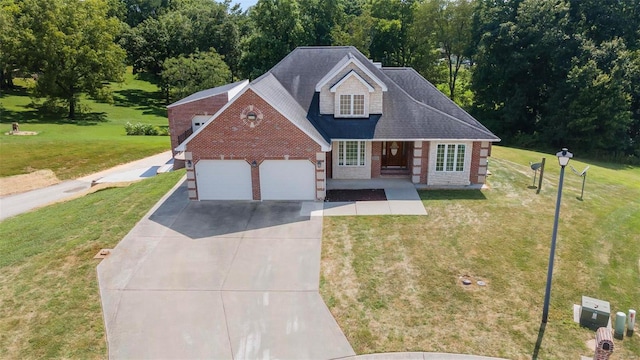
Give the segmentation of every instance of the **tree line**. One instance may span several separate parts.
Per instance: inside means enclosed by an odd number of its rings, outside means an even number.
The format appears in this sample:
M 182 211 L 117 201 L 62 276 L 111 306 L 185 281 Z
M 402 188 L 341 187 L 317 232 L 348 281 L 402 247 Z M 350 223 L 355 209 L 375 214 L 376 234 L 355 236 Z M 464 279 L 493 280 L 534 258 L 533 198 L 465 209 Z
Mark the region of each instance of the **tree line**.
M 28 75 L 36 78 L 34 92 L 51 103 L 66 105 L 70 119 L 76 114 L 80 93 L 105 101 L 110 100 L 109 83 L 121 80 L 126 65 L 158 79 L 169 102 L 194 92 L 244 78 L 257 78 L 299 45 L 353 45 L 370 58 L 387 66 L 410 66 L 495 132 L 506 144 L 541 148 L 567 146 L 579 152 L 637 160 L 640 156 L 640 0 L 260 0 L 245 12 L 230 1 L 192 0 L 0 0 L 0 87 L 11 88 L 13 77 Z

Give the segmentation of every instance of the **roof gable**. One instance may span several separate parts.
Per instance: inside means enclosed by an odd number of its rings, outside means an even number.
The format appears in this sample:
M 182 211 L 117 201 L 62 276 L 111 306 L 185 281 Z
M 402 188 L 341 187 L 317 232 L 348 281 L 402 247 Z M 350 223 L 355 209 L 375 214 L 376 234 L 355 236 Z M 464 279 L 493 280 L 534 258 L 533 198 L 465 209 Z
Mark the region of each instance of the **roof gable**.
M 167 106 L 167 108 L 171 108 L 177 106 L 211 97 L 227 93 L 227 101 L 232 98 L 250 83 L 247 79 L 233 83 L 221 86 L 200 91 L 190 95 Z
M 331 93 L 332 92 L 336 92 L 337 88 L 339 88 L 341 85 L 352 77 L 354 77 L 367 88 L 369 92 L 374 92 L 375 90 L 374 88 L 354 70 L 352 70 L 348 73 L 341 79 L 330 88 Z
M 361 70 L 378 85 L 382 88 L 382 91 L 387 91 L 388 89 L 385 83 L 365 66 L 353 55 L 353 54 L 349 53 L 339 62 L 316 84 L 315 89 L 316 92 L 320 92 L 322 87 L 326 85 L 329 81 L 336 77 L 341 71 L 351 64 L 355 65 L 355 66 Z M 364 80 L 360 76 L 360 79 Z
M 208 120 L 175 149 L 177 151 L 186 151 L 186 145 L 194 139 L 222 114 L 239 98 L 248 91 L 250 90 L 279 112 L 293 124 L 313 140 L 320 145 L 324 152 L 330 150 L 330 145 L 315 128 L 304 116 L 306 112 L 300 108 L 296 109 L 297 104 L 294 99 L 283 106 L 282 99 L 287 97 L 286 90 L 278 91 L 276 85 L 272 82 L 267 84 L 268 80 L 278 82 L 273 76 L 262 77 L 266 84 L 252 84 L 244 88 L 215 114 L 211 116 Z M 305 127 L 305 122 L 309 124 Z M 301 110 L 302 116 L 299 115 Z

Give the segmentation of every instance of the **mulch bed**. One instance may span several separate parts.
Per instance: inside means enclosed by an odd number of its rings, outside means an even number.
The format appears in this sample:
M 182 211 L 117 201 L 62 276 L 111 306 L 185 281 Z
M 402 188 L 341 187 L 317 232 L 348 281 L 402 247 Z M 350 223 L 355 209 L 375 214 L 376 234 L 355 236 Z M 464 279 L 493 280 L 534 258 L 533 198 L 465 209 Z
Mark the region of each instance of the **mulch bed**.
M 342 202 L 365 201 L 382 201 L 387 200 L 384 189 L 360 189 L 358 190 L 328 190 L 325 199 L 326 202 Z

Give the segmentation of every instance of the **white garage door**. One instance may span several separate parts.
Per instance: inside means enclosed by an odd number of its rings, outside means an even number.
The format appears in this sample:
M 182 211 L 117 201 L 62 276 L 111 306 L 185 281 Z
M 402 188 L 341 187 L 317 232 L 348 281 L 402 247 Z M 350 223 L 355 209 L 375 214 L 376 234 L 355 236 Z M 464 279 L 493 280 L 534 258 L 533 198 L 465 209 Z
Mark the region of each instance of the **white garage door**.
M 314 200 L 316 191 L 315 170 L 314 164 L 307 160 L 264 160 L 260 166 L 260 178 L 261 200 Z
M 199 160 L 195 167 L 197 187 L 199 200 L 252 200 L 251 166 L 244 160 Z

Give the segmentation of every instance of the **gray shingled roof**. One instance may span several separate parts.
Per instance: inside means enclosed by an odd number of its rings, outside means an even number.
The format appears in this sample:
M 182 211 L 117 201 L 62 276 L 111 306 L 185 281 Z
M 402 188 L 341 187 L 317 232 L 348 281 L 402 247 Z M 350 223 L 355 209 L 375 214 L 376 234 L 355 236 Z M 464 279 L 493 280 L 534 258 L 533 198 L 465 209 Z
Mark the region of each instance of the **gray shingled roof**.
M 245 82 L 245 80 L 240 81 L 225 85 L 200 91 L 190 95 L 167 106 L 167 108 L 173 107 L 179 105 L 194 101 L 200 100 L 209 97 L 221 94 L 229 91 Z
M 307 110 L 307 119 L 328 142 L 332 139 L 405 139 L 409 140 L 426 139 L 454 139 L 500 141 L 499 139 L 476 120 L 450 100 L 412 69 L 406 68 L 395 69 L 391 68 L 379 69 L 354 47 L 344 46 L 340 47 L 299 47 L 293 51 L 264 75 L 253 81 L 251 85 L 258 85 L 272 74 L 301 108 Z M 348 54 L 352 54 L 370 71 L 388 86 L 388 91 L 383 94 L 383 115 L 373 115 L 369 120 L 350 120 L 338 119 L 318 113 L 315 86 L 334 66 Z M 282 102 L 286 101 L 286 97 L 282 97 Z M 271 100 L 278 102 L 278 97 Z
M 251 84 L 251 88 L 264 99 L 271 104 L 288 119 L 309 136 L 326 148 L 330 148 L 330 144 L 307 119 L 307 111 L 300 106 L 296 101 L 270 72 L 259 81 Z
M 402 67 L 386 67 L 381 70 L 411 96 L 415 99 L 423 103 L 461 120 L 473 126 L 476 126 L 490 133 L 490 131 L 460 107 L 448 97 L 443 95 L 436 87 L 425 79 L 416 71 L 412 68 Z

